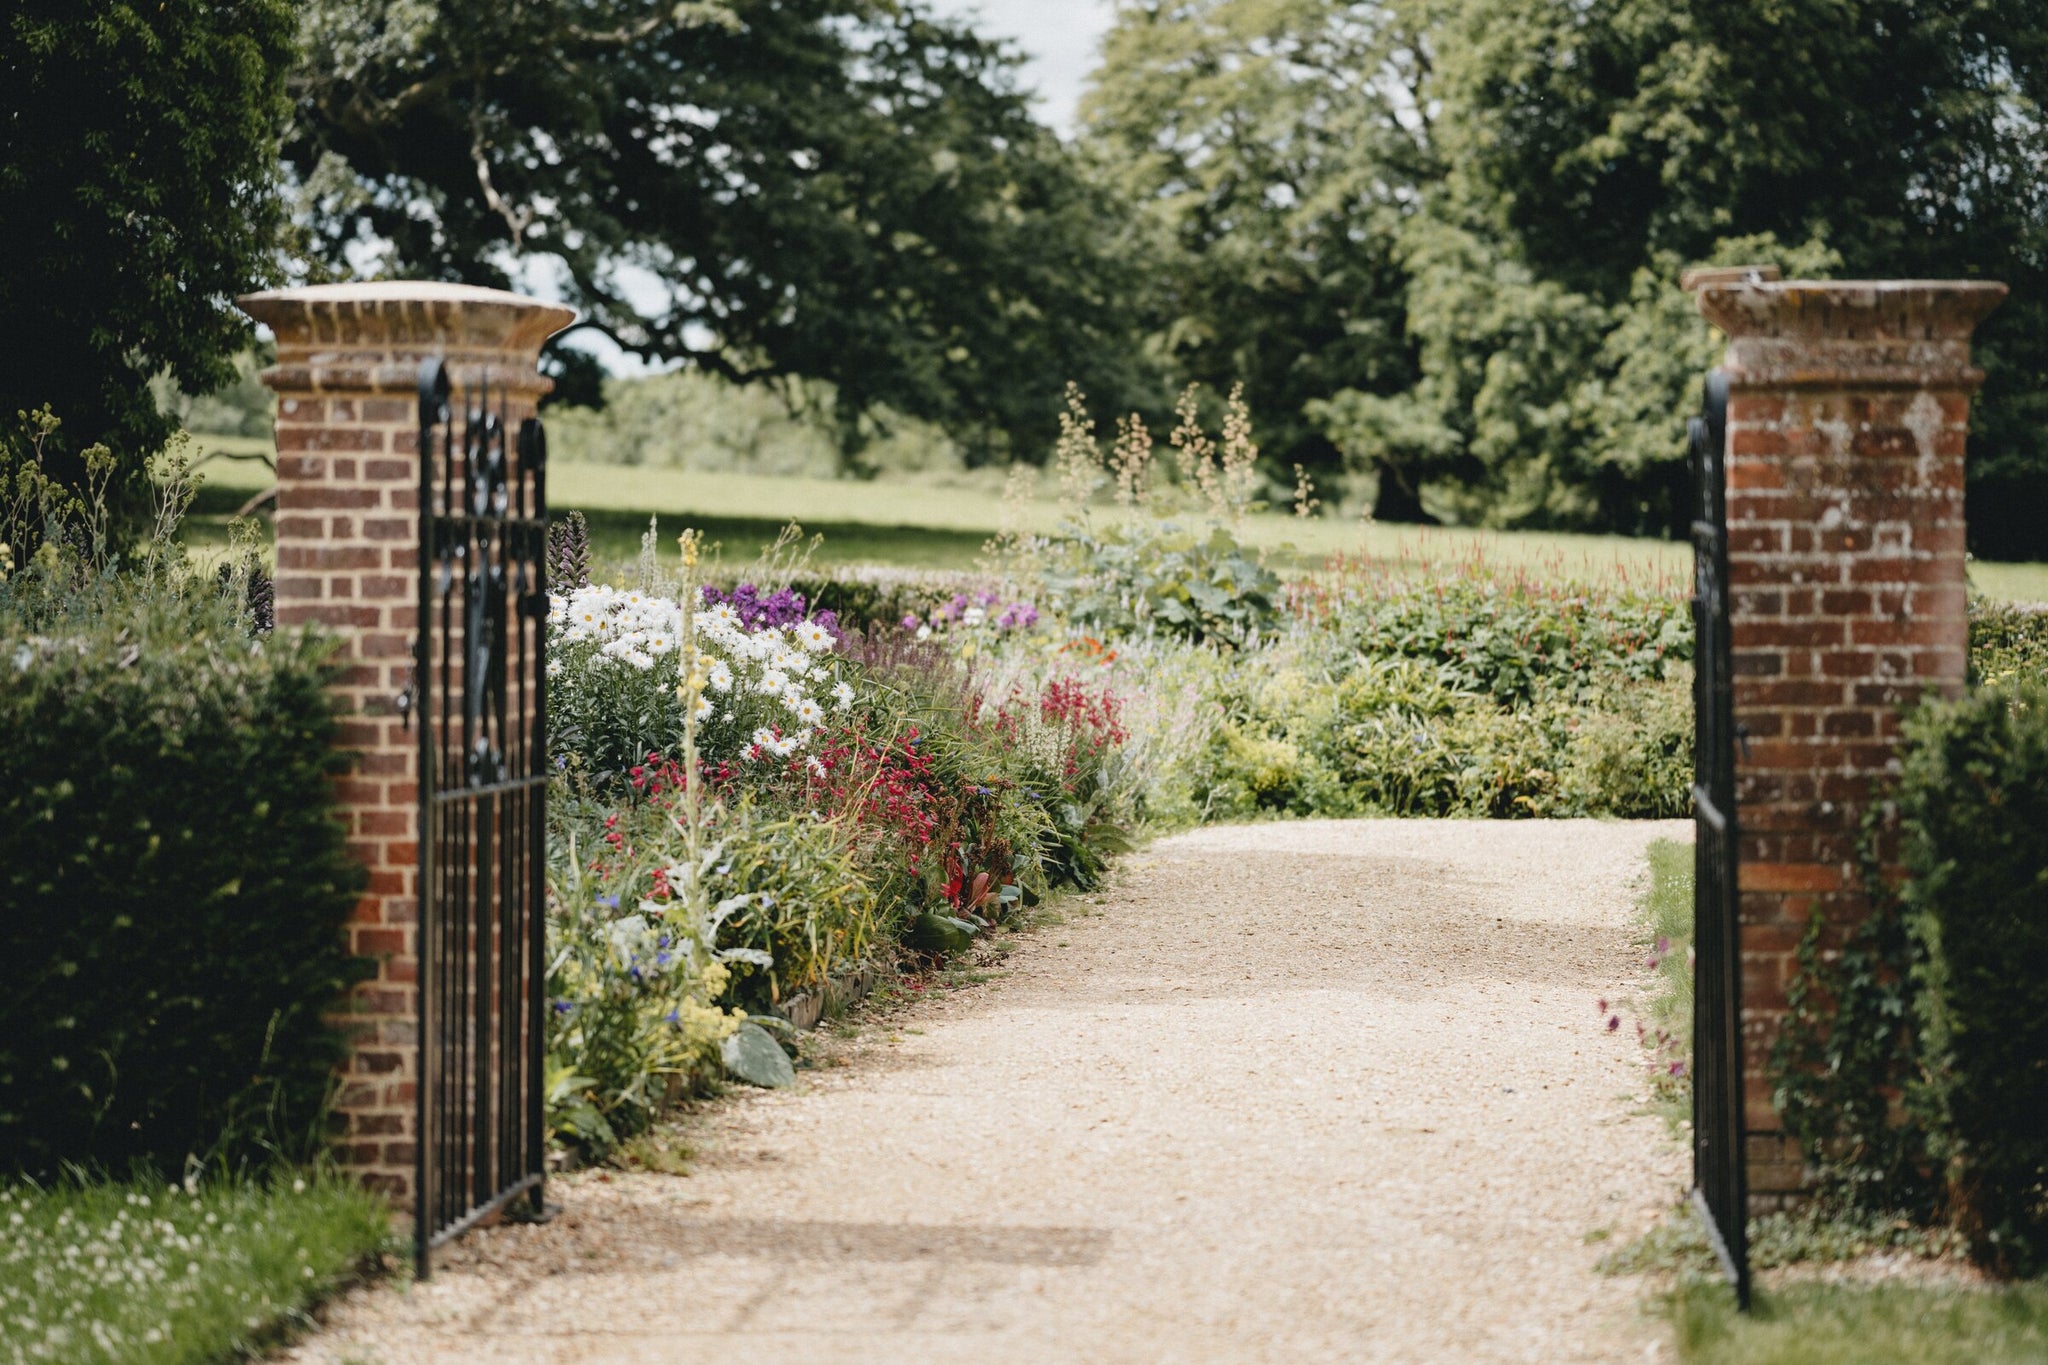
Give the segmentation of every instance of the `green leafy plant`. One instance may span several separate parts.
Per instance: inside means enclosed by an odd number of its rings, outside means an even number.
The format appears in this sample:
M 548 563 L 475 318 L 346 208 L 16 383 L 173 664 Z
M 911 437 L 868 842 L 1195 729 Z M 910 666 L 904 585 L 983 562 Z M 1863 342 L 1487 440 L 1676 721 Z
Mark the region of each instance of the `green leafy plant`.
M 343 928 L 364 879 L 335 817 L 334 779 L 348 769 L 328 688 L 334 676 L 328 644 L 292 631 L 255 639 L 238 596 L 205 579 L 96 575 L 68 563 L 0 585 L 0 930 L 14 979 L 0 1004 L 0 1141 L 10 1166 L 47 1173 L 63 1162 L 147 1163 L 177 1171 L 194 1154 L 233 1164 L 310 1151 L 322 1138 L 322 1113 L 344 1037 L 330 1013 L 368 965 L 349 954 Z
M 1279 579 L 1223 525 L 1204 527 L 1169 520 L 1120 522 L 1099 530 L 1079 528 L 1065 541 L 1065 556 L 1047 571 L 1047 584 L 1077 627 L 1111 634 L 1168 634 L 1199 643 L 1211 641 L 1239 647 L 1253 644 L 1277 625 Z
M 573 819 L 580 806 L 567 791 L 557 793 L 555 827 L 550 843 L 548 890 L 548 1055 L 545 1102 L 550 1128 L 557 1139 L 594 1158 L 648 1127 L 665 1108 L 719 1074 L 719 1046 L 745 1019 L 713 1004 L 729 983 L 727 967 L 707 943 L 704 928 L 680 906 L 670 915 L 668 867 L 677 847 L 655 842 L 666 815 L 639 820 L 634 839 L 593 837 Z M 620 821 L 614 816 L 599 826 L 616 835 Z
M 2035 681 L 1924 707 L 1908 721 L 1899 806 L 1907 880 L 1903 889 L 1904 921 L 1917 949 L 1914 976 L 1922 1078 L 1915 1097 L 1933 1135 L 1933 1154 L 1942 1164 L 1952 1211 L 1980 1261 L 2003 1273 L 2029 1274 L 2048 1264 L 2048 1043 L 2048 682 Z

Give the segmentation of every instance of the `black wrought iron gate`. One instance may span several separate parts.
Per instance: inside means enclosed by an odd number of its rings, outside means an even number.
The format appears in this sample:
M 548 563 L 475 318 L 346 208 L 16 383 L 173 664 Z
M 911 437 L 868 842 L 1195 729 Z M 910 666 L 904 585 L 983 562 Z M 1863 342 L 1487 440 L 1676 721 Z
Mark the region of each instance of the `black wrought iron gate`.
M 526 1195 L 537 1214 L 544 1206 L 544 1055 L 545 681 L 540 644 L 545 617 L 545 438 L 537 419 L 527 418 L 509 442 L 504 393 L 493 404 L 488 379 L 464 396 L 459 442 L 446 366 L 429 359 L 419 379 L 420 521 L 416 674 L 410 699 L 419 722 L 419 1040 L 416 1247 L 418 1273 L 426 1276 L 430 1250 Z
M 1694 1203 L 1742 1308 L 1749 1305 L 1750 1283 L 1746 1236 L 1747 1198 L 1743 1137 L 1743 1057 L 1741 1044 L 1734 719 L 1728 600 L 1725 487 L 1727 379 L 1718 369 L 1707 377 L 1703 413 L 1688 424 L 1698 501 L 1691 531 L 1695 549 L 1696 733 L 1695 995 L 1693 1085 Z

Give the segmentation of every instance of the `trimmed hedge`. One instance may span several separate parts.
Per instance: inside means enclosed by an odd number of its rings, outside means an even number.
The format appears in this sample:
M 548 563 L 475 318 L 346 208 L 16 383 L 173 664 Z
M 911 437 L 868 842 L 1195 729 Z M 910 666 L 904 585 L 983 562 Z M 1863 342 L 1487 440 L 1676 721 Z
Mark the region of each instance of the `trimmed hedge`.
M 112 588 L 97 611 L 70 604 L 54 618 L 0 608 L 0 953 L 10 978 L 0 996 L 0 1167 L 43 1176 L 67 1161 L 118 1168 L 140 1161 L 174 1173 L 192 1158 L 229 1164 L 306 1154 L 314 1149 L 343 1036 L 324 1016 L 367 965 L 347 955 L 342 929 L 363 879 L 333 813 L 332 779 L 341 769 L 326 645 L 296 634 L 254 641 L 238 611 L 203 591 L 178 598 Z
M 2007 1273 L 2030 1273 L 2048 1265 L 2048 686 L 2037 680 L 2007 688 L 1988 688 L 1961 702 L 1929 704 L 1910 717 L 1899 797 L 1904 837 L 1906 921 L 1919 949 L 1917 990 L 1923 1095 L 1934 1155 L 1945 1160 L 1952 1206 L 1980 1261 Z

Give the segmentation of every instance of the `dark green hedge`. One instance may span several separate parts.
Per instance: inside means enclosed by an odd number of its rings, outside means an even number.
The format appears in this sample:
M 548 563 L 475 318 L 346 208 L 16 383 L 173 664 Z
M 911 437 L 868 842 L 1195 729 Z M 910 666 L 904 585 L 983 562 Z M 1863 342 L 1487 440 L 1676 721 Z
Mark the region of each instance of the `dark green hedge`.
M 341 769 L 324 646 L 298 636 L 254 640 L 232 610 L 200 593 L 185 601 L 115 593 L 120 600 L 100 614 L 70 610 L 30 626 L 0 600 L 0 965 L 0 1168 L 47 1174 L 63 1161 L 122 1166 L 141 1160 L 175 1171 L 191 1157 L 226 1162 L 305 1154 L 315 1143 L 341 1037 L 322 1017 L 362 971 L 345 950 L 343 926 L 362 880 L 334 817 L 331 778 Z
M 2048 685 L 2037 680 L 1978 692 L 1966 701 L 1925 706 L 1911 718 L 1900 790 L 1907 923 L 1919 945 L 1918 1007 L 1925 1109 L 1936 1156 L 1945 1158 L 1952 1204 L 1980 1259 L 2004 1271 L 2026 1273 L 2048 1266 Z

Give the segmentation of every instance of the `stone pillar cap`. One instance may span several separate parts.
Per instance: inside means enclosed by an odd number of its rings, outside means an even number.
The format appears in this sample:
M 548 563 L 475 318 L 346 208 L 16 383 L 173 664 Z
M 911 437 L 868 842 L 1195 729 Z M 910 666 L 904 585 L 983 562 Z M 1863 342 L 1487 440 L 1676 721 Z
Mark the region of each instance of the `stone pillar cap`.
M 574 309 L 506 291 L 459 284 L 417 281 L 386 281 L 320 285 L 252 293 L 236 299 L 243 312 L 272 329 L 281 345 L 407 345 L 477 347 L 502 350 L 532 350 L 576 320 Z
M 1836 341 L 1876 341 L 1967 340 L 1977 326 L 2009 292 L 2003 283 L 1970 280 L 1786 281 L 1725 281 L 1702 281 L 1696 296 L 1704 316 L 1730 338 L 1751 337 L 1809 338 Z

